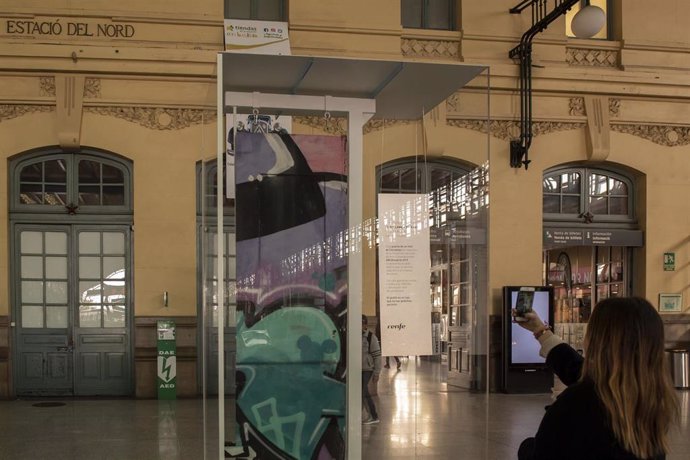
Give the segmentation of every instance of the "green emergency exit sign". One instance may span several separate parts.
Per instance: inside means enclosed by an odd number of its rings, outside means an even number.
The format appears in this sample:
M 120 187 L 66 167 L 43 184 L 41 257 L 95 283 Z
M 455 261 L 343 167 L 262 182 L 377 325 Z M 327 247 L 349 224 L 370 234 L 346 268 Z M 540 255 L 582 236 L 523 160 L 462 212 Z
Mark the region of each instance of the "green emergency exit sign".
M 157 348 L 158 352 L 157 361 L 157 377 L 158 399 L 171 400 L 176 399 L 176 326 L 174 321 L 166 320 L 159 320 L 157 323 Z
M 675 253 L 669 252 L 665 253 L 664 254 L 664 271 L 674 271 L 675 269 Z

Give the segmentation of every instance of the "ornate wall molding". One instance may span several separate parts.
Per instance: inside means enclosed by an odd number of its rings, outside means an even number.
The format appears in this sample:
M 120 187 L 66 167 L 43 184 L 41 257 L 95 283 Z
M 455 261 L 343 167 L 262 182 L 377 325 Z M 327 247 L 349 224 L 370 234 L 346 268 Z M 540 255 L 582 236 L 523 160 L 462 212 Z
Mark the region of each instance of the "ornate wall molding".
M 40 96 L 47 97 L 55 97 L 56 93 L 55 86 L 55 77 L 40 77 L 39 82 L 39 92 Z
M 132 107 L 110 106 L 96 106 L 92 107 L 85 107 L 86 112 L 94 113 L 107 116 L 112 116 L 136 123 L 149 129 L 162 130 L 177 130 L 200 124 L 207 124 L 215 121 L 217 114 L 215 110 L 192 109 L 166 108 L 156 107 Z
M 85 81 L 84 90 L 83 94 L 84 98 L 101 98 L 101 80 L 97 78 L 86 78 Z
M 586 116 L 586 111 L 585 106 L 584 97 L 574 97 L 569 99 L 569 112 L 571 116 Z M 609 116 L 613 118 L 619 117 L 620 113 L 620 108 L 621 100 L 614 98 L 609 98 Z
M 327 120 L 322 116 L 293 116 L 293 122 L 319 129 L 324 131 L 327 133 L 335 135 L 347 135 L 347 125 L 345 117 L 333 117 Z
M 452 119 L 448 121 L 448 125 L 456 127 L 469 129 L 486 133 L 490 130 L 490 134 L 494 137 L 507 141 L 517 139 L 520 131 L 518 122 L 507 120 L 492 120 L 488 129 L 489 122 L 485 120 L 474 120 Z M 585 123 L 581 122 L 571 123 L 572 122 L 533 122 L 533 135 L 536 136 L 548 134 L 554 132 L 584 128 Z
M 327 120 L 321 116 L 296 116 L 292 118 L 294 122 L 322 130 L 330 134 L 339 135 L 347 135 L 347 120 L 343 117 L 334 117 Z M 371 132 L 379 130 L 385 127 L 391 127 L 395 125 L 405 125 L 417 122 L 414 120 L 373 119 L 366 123 L 363 128 L 363 133 L 367 134 Z
M 455 93 L 449 97 L 446 101 L 446 110 L 449 112 L 457 112 L 460 107 L 460 97 L 459 93 Z
M 54 106 L 40 105 L 22 105 L 4 104 L 0 104 L 0 122 L 32 113 L 39 112 L 50 112 L 56 109 Z
M 101 98 L 101 79 L 95 78 L 86 78 L 85 83 L 83 96 L 86 98 Z M 55 81 L 55 77 L 44 77 L 39 78 L 39 94 L 43 97 L 56 97 Z
M 607 67 L 617 68 L 619 60 L 619 52 L 615 50 L 581 48 L 566 48 L 566 62 L 572 66 L 584 66 Z
M 445 58 L 458 59 L 459 55 L 459 42 L 448 40 L 426 40 L 410 38 L 401 38 L 401 52 L 403 56 L 428 57 L 432 57 L 436 58 L 440 57 Z
M 365 124 L 363 131 L 365 135 L 366 134 L 371 132 L 380 130 L 384 128 L 389 128 L 395 126 L 415 124 L 419 121 L 415 120 L 406 120 L 384 119 L 376 119 L 372 120 Z
M 690 145 L 690 127 L 664 126 L 640 124 L 612 124 L 611 129 L 617 132 L 629 134 L 649 140 L 657 144 L 670 147 L 677 146 Z

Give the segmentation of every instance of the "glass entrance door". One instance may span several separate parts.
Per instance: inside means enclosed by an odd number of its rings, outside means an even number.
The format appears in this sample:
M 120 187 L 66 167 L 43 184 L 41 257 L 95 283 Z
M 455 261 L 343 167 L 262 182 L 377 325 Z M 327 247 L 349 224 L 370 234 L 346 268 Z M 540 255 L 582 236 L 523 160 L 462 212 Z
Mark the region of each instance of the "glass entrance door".
M 15 356 L 16 391 L 18 395 L 126 395 L 132 392 L 130 336 L 130 235 L 128 226 L 16 225 L 14 237 L 15 268 L 14 273 L 14 316 L 17 330 Z
M 578 246 L 546 250 L 545 255 L 547 284 L 554 287 L 555 332 L 576 349 L 582 350 L 588 320 L 596 303 L 606 298 L 630 295 L 629 248 L 609 246 Z

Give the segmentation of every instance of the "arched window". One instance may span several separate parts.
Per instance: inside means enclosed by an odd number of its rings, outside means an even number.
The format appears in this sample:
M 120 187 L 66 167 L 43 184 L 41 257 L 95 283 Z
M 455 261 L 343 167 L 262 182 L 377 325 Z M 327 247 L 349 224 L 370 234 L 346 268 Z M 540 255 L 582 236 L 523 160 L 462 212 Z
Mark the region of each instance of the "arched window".
M 624 174 L 610 170 L 579 167 L 568 167 L 548 171 L 543 177 L 543 206 L 544 220 L 549 221 L 597 223 L 634 223 L 633 181 Z
M 132 213 L 131 177 L 131 162 L 119 158 L 114 155 L 88 149 L 75 153 L 67 153 L 57 150 L 45 150 L 23 156 L 11 164 L 13 193 L 10 206 L 12 211 L 24 212 L 59 213 Z

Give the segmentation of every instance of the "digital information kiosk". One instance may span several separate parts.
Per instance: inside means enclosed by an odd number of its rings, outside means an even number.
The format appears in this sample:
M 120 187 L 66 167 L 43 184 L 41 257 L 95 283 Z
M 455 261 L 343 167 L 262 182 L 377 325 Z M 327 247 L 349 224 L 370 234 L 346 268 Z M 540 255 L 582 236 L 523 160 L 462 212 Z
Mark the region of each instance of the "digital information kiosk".
M 520 288 L 528 288 L 534 291 L 532 308 L 546 324 L 553 325 L 553 288 L 546 286 L 504 286 L 503 291 L 503 369 L 502 390 L 507 393 L 549 393 L 554 383 L 553 373 L 546 367 L 545 359 L 539 355 L 540 345 L 531 332 L 523 328 L 513 321 L 511 310 L 515 308 Z

